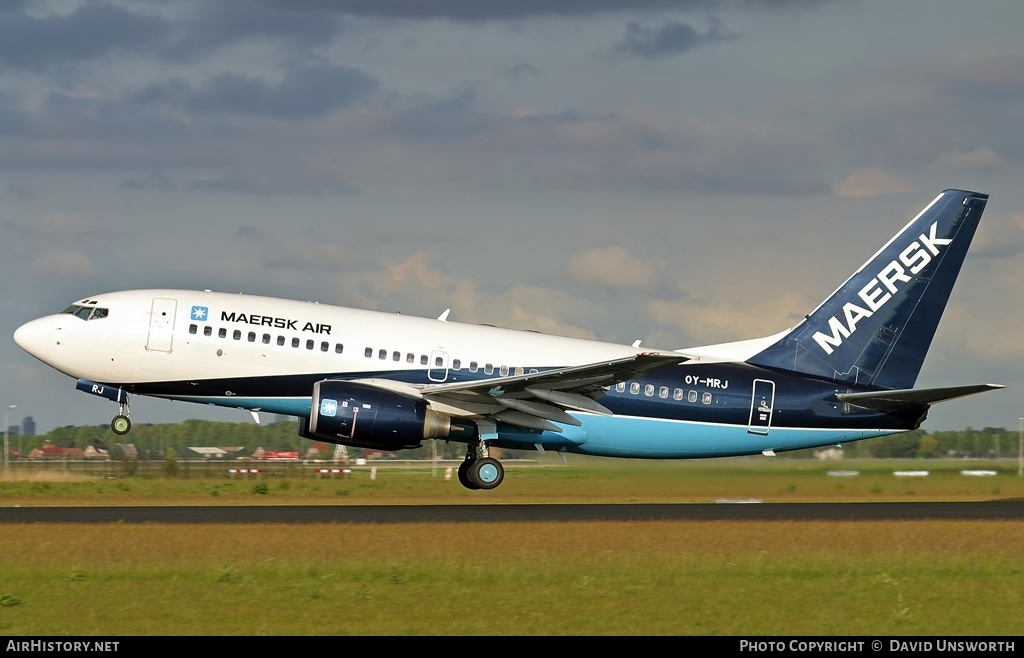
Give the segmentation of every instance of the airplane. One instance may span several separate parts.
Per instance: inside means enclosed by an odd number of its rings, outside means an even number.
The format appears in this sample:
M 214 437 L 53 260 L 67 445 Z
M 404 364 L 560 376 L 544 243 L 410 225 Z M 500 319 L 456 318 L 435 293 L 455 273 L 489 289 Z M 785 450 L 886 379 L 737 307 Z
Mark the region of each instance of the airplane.
M 299 436 L 340 445 L 394 451 L 419 447 L 429 438 L 467 444 L 457 479 L 469 490 L 491 490 L 503 483 L 504 469 L 491 448 L 645 459 L 690 459 L 775 453 L 882 437 L 919 428 L 933 404 L 999 388 L 998 384 L 913 388 L 989 197 L 985 194 L 947 188 L 795 326 L 765 337 L 682 349 L 654 349 L 505 328 L 448 321 L 449 309 L 437 317 L 420 317 L 254 295 L 169 289 L 128 290 L 88 296 L 58 313 L 27 322 L 14 331 L 14 341 L 30 355 L 76 380 L 76 389 L 115 401 L 120 407 L 110 426 L 117 436 L 130 432 L 130 394 L 248 410 L 258 423 L 260 412 L 295 416 Z

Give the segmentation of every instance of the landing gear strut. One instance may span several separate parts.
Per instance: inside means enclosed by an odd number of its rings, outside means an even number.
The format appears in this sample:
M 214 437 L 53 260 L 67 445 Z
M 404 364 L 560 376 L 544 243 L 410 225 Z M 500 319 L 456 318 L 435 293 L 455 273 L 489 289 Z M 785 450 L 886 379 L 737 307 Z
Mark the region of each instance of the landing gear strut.
M 503 481 L 504 471 L 503 467 L 498 460 L 489 456 L 487 445 L 484 439 L 479 437 L 469 443 L 465 459 L 459 467 L 458 472 L 458 477 L 461 484 L 469 490 L 488 490 L 496 488 Z M 481 426 L 479 434 L 484 435 L 486 428 Z

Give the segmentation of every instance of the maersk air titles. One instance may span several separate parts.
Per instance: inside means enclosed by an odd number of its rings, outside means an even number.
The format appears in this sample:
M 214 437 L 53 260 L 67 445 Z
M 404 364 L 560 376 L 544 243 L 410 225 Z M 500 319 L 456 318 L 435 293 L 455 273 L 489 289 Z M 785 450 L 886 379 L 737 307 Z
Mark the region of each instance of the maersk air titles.
M 77 389 L 115 401 L 120 411 L 110 424 L 117 435 L 130 431 L 129 395 L 142 395 L 294 416 L 300 436 L 332 443 L 393 451 L 417 447 L 430 438 L 467 445 L 458 480 L 470 490 L 495 489 L 504 479 L 504 467 L 489 451 L 493 447 L 632 458 L 685 459 L 778 452 L 869 439 L 918 428 L 934 403 L 998 388 L 994 383 L 914 389 L 920 369 L 989 196 L 951 188 L 938 196 L 797 326 L 764 338 L 690 348 L 654 349 L 447 321 L 447 311 L 437 318 L 422 318 L 259 296 L 171 289 L 131 290 L 94 295 L 71 304 L 62 312 L 25 323 L 15 333 L 16 343 L 39 360 L 78 380 Z
M 221 311 L 221 321 L 227 323 L 241 323 L 255 326 L 275 328 L 329 335 L 331 331 L 331 325 L 319 323 L 307 322 L 300 329 L 298 326 L 299 320 L 271 316 Z M 205 319 L 208 309 L 204 307 L 193 307 L 192 319 Z
M 848 338 L 856 331 L 858 322 L 862 319 L 870 317 L 899 292 L 902 284 L 912 280 L 907 271 L 916 276 L 939 252 L 938 247 L 950 244 L 951 239 L 936 238 L 937 222 L 930 226 L 929 235 L 922 234 L 901 251 L 898 258 L 889 262 L 858 292 L 858 296 L 867 308 L 862 307 L 851 301 L 844 304 L 842 320 L 836 316 L 830 318 L 828 324 L 831 334 L 827 335 L 817 331 L 812 337 L 827 354 L 831 354 L 834 347 L 840 345 L 844 338 Z

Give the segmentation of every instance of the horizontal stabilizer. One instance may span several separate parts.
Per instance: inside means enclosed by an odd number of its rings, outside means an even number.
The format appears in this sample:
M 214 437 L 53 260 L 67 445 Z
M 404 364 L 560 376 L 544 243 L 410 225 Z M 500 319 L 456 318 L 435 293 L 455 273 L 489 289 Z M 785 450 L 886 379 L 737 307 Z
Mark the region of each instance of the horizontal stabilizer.
M 884 411 L 894 411 L 924 405 L 929 405 L 991 390 L 1002 389 L 1004 385 L 990 384 L 978 384 L 972 385 L 932 388 L 887 390 L 855 393 L 837 393 L 837 398 L 843 402 L 866 408 Z

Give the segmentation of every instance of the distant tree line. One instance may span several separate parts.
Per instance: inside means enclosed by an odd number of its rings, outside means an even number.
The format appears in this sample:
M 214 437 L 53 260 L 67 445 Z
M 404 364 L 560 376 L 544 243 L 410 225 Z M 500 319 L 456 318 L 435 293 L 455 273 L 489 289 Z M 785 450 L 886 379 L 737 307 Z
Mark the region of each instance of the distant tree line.
M 191 448 L 236 448 L 238 456 L 250 456 L 258 451 L 283 452 L 296 451 L 305 459 L 311 448 L 319 448 L 319 458 L 330 459 L 334 456 L 335 445 L 303 438 L 297 434 L 297 421 L 291 419 L 259 424 L 252 422 L 224 422 L 192 419 L 179 423 L 157 424 L 134 424 L 128 435 L 115 435 L 108 425 L 78 426 L 64 426 L 40 435 L 11 437 L 9 444 L 27 456 L 36 448 L 49 444 L 63 448 L 78 448 L 84 450 L 91 446 L 108 452 L 112 458 L 120 459 L 133 452 L 141 459 L 193 459 L 203 457 Z M 436 447 L 438 458 L 450 459 L 461 458 L 465 453 L 465 445 L 438 441 Z M 406 459 L 432 458 L 435 448 L 429 440 L 419 449 L 402 451 L 398 456 Z M 350 447 L 346 449 L 350 458 L 358 458 L 371 451 Z M 130 444 L 135 450 L 126 449 Z
M 166 424 L 136 424 L 127 435 L 116 436 L 107 425 L 91 426 L 65 426 L 38 436 L 10 436 L 10 445 L 27 455 L 35 448 L 46 444 L 84 450 L 91 446 L 107 450 L 113 458 L 123 458 L 123 445 L 132 445 L 141 459 L 188 459 L 201 457 L 192 447 L 241 448 L 240 453 L 248 456 L 260 449 L 267 451 L 297 451 L 304 459 L 311 447 L 320 447 L 323 459 L 333 457 L 334 445 L 298 437 L 296 421 L 289 419 L 265 424 L 195 420 Z M 854 442 L 842 445 L 844 455 L 851 458 L 1013 458 L 1018 456 L 1019 432 L 999 427 L 988 427 L 978 430 L 968 428 L 962 431 L 928 431 L 921 429 L 893 436 Z M 465 455 L 465 444 L 425 441 L 420 448 L 401 451 L 396 456 L 406 459 L 430 459 L 436 452 L 439 459 L 458 459 Z M 787 457 L 811 458 L 824 447 L 784 453 Z M 528 456 L 537 454 L 532 451 L 504 451 L 504 456 Z M 349 447 L 349 457 L 357 458 L 371 451 Z

